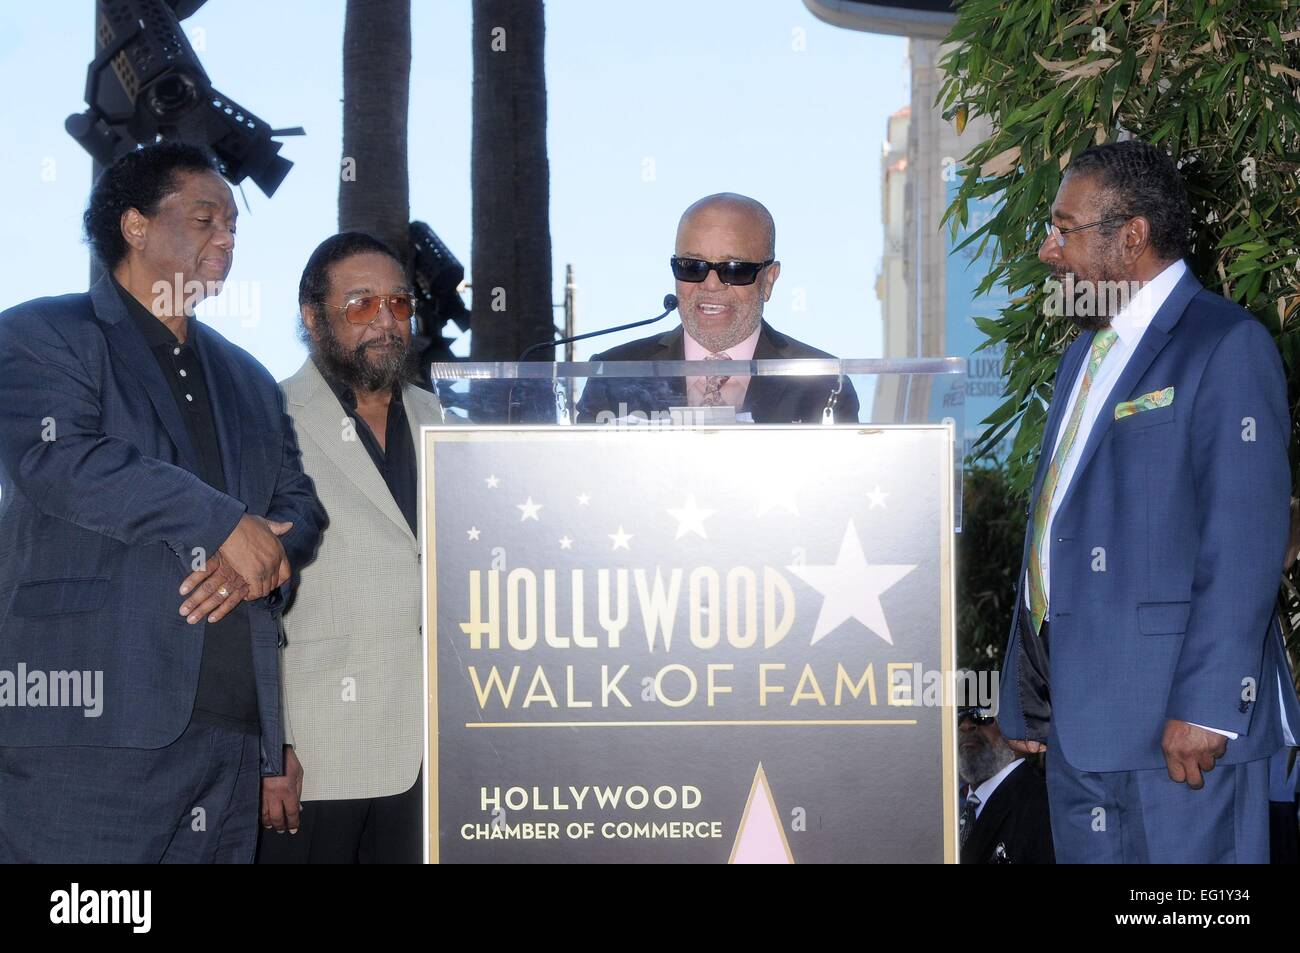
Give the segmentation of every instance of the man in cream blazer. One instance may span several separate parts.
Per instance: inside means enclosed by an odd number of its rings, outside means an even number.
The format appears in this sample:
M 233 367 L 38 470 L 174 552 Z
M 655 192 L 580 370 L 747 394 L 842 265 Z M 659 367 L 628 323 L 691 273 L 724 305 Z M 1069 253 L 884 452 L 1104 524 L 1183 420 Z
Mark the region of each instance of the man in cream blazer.
M 437 397 L 409 383 L 411 292 L 399 261 L 377 240 L 359 233 L 343 233 L 325 241 L 308 262 L 300 288 L 303 331 L 312 355 L 282 386 L 305 466 L 330 521 L 315 560 L 301 571 L 291 607 L 284 615 L 283 669 L 287 745 L 285 774 L 264 783 L 260 863 L 419 862 L 422 849 L 422 746 L 421 559 L 418 525 L 418 452 L 420 427 L 444 423 Z

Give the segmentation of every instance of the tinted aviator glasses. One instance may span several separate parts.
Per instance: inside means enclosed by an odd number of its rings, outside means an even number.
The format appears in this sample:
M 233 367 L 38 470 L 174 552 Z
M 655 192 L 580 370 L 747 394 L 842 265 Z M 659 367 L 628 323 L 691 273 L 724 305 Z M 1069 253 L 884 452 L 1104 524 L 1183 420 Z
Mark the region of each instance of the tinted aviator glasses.
M 351 298 L 341 306 L 329 305 L 336 310 L 342 310 L 347 322 L 358 325 L 369 325 L 377 319 L 381 311 L 381 306 L 386 304 L 396 322 L 408 322 L 415 313 L 417 299 L 408 292 L 390 295 L 367 295 Z
M 674 256 L 670 260 L 673 274 L 677 280 L 690 283 L 699 283 L 706 280 L 710 271 L 716 271 L 720 282 L 725 285 L 734 285 L 741 286 L 753 284 L 762 269 L 772 264 L 776 259 L 770 259 L 760 262 L 736 261 L 711 262 L 700 259 Z

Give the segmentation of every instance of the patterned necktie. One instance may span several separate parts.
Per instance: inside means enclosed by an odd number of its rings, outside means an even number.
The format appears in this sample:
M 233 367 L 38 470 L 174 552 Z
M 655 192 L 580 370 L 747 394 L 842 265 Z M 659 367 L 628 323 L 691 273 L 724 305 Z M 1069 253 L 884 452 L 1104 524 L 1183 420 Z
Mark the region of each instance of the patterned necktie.
M 1039 632 L 1047 611 L 1047 596 L 1041 557 L 1041 553 L 1052 503 L 1063 467 L 1076 437 L 1092 382 L 1107 353 L 1117 339 L 1117 334 L 1112 328 L 1096 331 L 1091 348 L 1086 373 L 1061 440 L 1052 459 L 1036 502 L 1033 520 L 1032 548 L 1029 571 L 1029 591 L 1031 615 L 1034 632 Z
M 967 797 L 964 803 L 959 821 L 959 846 L 964 847 L 969 837 L 977 818 L 976 812 L 982 801 L 972 792 Z
M 703 406 L 719 406 L 723 403 L 722 388 L 730 379 L 730 375 L 708 375 L 705 380 L 705 391 L 701 402 Z M 724 352 L 707 355 L 706 360 L 731 360 L 729 354 Z

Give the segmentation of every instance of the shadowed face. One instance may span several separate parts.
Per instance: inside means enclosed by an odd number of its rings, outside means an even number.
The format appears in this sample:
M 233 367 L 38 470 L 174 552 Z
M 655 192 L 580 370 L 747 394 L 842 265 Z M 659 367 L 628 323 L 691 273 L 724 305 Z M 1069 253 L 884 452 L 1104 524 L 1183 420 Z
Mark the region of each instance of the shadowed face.
M 973 718 L 964 718 L 959 723 L 958 732 L 959 773 L 962 779 L 973 786 L 978 786 L 1014 760 L 1016 756 L 1003 737 L 995 719 L 984 725 L 977 725 Z
M 344 309 L 349 300 L 372 295 L 410 294 L 411 289 L 398 263 L 386 254 L 364 252 L 338 261 L 329 268 L 329 290 L 323 315 L 315 315 L 304 305 L 303 318 L 310 332 L 314 353 L 331 375 L 356 391 L 371 393 L 390 389 L 396 382 L 409 379 L 411 353 L 411 321 L 395 319 L 387 303 L 383 304 L 371 325 L 355 324 L 347 320 Z
M 123 215 L 122 224 L 136 267 L 156 281 L 175 284 L 177 274 L 181 276 L 182 292 L 190 308 L 210 292 L 217 293 L 232 267 L 237 214 L 229 186 L 216 171 L 175 173 L 176 190 L 161 199 L 154 214 L 146 218 L 133 208 Z M 202 285 L 203 290 L 196 293 L 194 282 Z
M 715 354 L 748 338 L 761 323 L 764 303 L 769 299 L 780 269 L 779 263 L 775 262 L 760 272 L 755 282 L 749 285 L 724 285 L 713 270 L 702 283 L 676 281 L 676 288 L 682 324 L 691 337 Z M 769 227 L 760 214 L 745 206 L 723 200 L 693 207 L 681 220 L 676 237 L 675 256 L 717 262 L 733 260 L 760 262 L 773 257 Z

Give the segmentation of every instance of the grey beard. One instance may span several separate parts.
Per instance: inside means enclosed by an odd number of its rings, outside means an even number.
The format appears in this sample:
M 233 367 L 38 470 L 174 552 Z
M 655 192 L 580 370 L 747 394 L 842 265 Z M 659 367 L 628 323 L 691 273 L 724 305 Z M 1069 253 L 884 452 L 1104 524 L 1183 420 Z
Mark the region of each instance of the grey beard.
M 1085 283 L 1090 284 L 1093 290 L 1092 301 L 1093 314 L 1083 315 L 1077 314 L 1077 308 L 1072 308 L 1068 318 L 1076 326 L 1086 332 L 1094 332 L 1109 327 L 1114 316 L 1110 311 L 1111 300 L 1109 295 L 1101 293 L 1099 289 L 1125 280 L 1113 277 L 1111 265 L 1103 265 L 1098 274 L 1089 276 L 1075 274 L 1073 280 L 1076 295 L 1081 295 Z M 1059 281 L 1064 282 L 1065 274 L 1053 275 Z
M 987 745 L 973 754 L 959 753 L 959 776 L 973 787 L 977 786 L 992 777 L 1017 758 L 1016 753 L 1007 745 L 1004 743 L 996 745 Z
M 742 325 L 740 322 L 714 333 L 702 329 L 693 317 L 688 318 L 684 312 L 682 319 L 683 325 L 692 338 L 712 354 L 721 353 L 747 339 L 761 323 L 762 315 L 760 311 Z
M 418 379 L 417 356 L 409 341 L 401 342 L 402 346 L 388 354 L 377 364 L 367 360 L 365 355 L 366 345 L 359 345 L 350 351 L 344 349 L 327 320 L 316 322 L 318 332 L 314 339 L 314 357 L 329 376 L 355 391 L 370 393 L 388 390 L 395 384 L 413 383 Z

